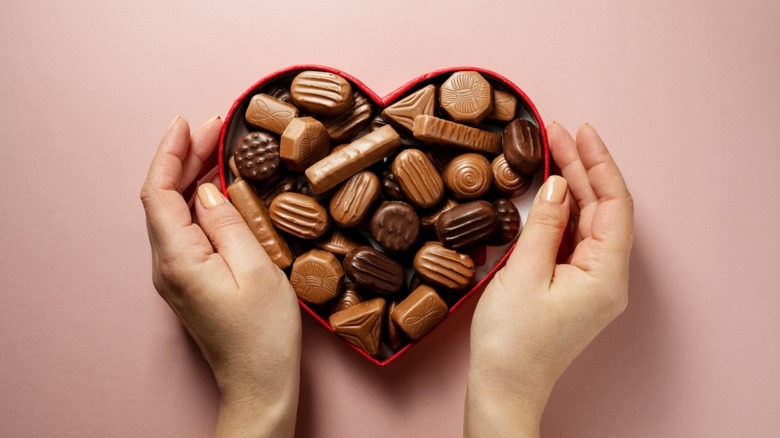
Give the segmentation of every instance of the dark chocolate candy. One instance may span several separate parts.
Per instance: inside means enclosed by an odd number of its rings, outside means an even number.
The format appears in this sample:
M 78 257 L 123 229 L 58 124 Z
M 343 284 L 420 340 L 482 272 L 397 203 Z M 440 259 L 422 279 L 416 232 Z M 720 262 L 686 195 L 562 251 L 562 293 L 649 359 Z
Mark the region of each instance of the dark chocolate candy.
M 438 238 L 447 248 L 459 249 L 485 242 L 493 237 L 498 225 L 498 220 L 495 208 L 487 201 L 472 201 L 455 207 L 442 213 L 436 221 L 435 227 Z
M 498 227 L 492 239 L 488 241 L 488 244 L 496 246 L 504 245 L 510 243 L 517 236 L 520 226 L 520 216 L 518 211 L 514 204 L 509 200 L 505 198 L 497 198 L 492 203 L 496 211 L 498 222 Z
M 420 231 L 420 220 L 414 208 L 407 203 L 399 201 L 386 201 L 378 207 L 371 220 L 370 229 L 373 237 L 379 245 L 390 252 L 398 254 L 406 251 L 414 245 L 419 237 Z
M 343 265 L 347 274 L 351 280 L 361 287 L 379 294 L 386 295 L 392 294 L 400 290 L 403 284 L 404 276 L 403 267 L 393 259 L 371 247 L 360 247 L 348 253 L 344 260 Z
M 381 172 L 381 188 L 384 199 L 391 200 L 401 201 L 405 200 L 404 194 L 393 173 L 392 172 L 392 166 L 385 166 Z
M 327 251 L 339 256 L 344 256 L 351 251 L 359 247 L 369 245 L 368 239 L 361 234 L 357 232 L 332 227 L 330 231 L 320 238 L 314 241 L 314 245 L 319 248 Z
M 348 141 L 353 138 L 367 126 L 370 120 L 372 111 L 372 105 L 365 95 L 358 91 L 355 91 L 352 106 L 345 112 L 337 116 L 323 119 L 322 121 L 332 141 L 338 143 Z
M 280 101 L 287 103 L 292 103 L 290 92 L 288 88 L 282 85 L 279 85 L 272 87 L 268 90 L 266 94 L 268 94 L 272 96 Z
M 233 156 L 236 167 L 240 175 L 245 179 L 254 182 L 261 183 L 270 180 L 279 170 L 280 165 L 279 142 L 270 134 L 263 132 L 250 132 L 238 141 L 235 147 Z
M 258 195 L 263 201 L 266 207 L 270 206 L 271 203 L 275 197 L 282 193 L 295 191 L 296 183 L 292 177 L 278 174 L 275 177 L 259 186 L 255 185 Z
M 503 138 L 503 152 L 506 160 L 512 169 L 519 173 L 527 175 L 533 175 L 541 166 L 544 158 L 543 153 L 543 146 L 539 129 L 535 126 L 522 118 L 518 118 L 508 124 L 504 131 Z

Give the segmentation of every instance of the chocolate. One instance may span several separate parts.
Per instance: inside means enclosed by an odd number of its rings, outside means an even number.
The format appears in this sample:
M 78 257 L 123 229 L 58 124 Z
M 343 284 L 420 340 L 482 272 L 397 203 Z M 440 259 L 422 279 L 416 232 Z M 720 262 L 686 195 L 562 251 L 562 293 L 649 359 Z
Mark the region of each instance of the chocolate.
M 248 182 L 242 179 L 238 179 L 229 186 L 227 191 L 231 201 L 271 260 L 275 264 L 281 269 L 286 269 L 293 261 L 293 254 L 285 241 L 279 234 L 273 226 L 267 209 Z
M 406 334 L 411 340 L 418 340 L 438 323 L 446 317 L 448 311 L 448 307 L 444 301 L 431 286 L 422 285 L 417 288 L 406 298 L 397 305 L 390 314 L 392 320 L 398 328 Z
M 437 204 L 441 199 L 444 193 L 444 186 L 440 175 L 426 155 L 418 149 L 407 149 L 398 154 L 392 164 L 392 170 L 407 199 L 413 204 L 422 208 L 428 208 Z
M 384 109 L 382 113 L 383 118 L 393 125 L 404 129 L 408 131 L 412 131 L 415 117 L 419 115 L 434 115 L 435 93 L 435 85 L 428 85 L 396 102 Z
M 480 122 L 492 109 L 492 87 L 478 72 L 470 71 L 459 71 L 454 73 L 439 87 L 440 108 L 449 115 L 456 122 L 475 124 Z
M 275 197 L 269 207 L 270 218 L 275 226 L 280 230 L 303 239 L 315 239 L 323 235 L 329 226 L 329 219 L 326 210 L 313 198 L 293 192 L 286 192 Z
M 369 245 L 369 241 L 362 234 L 333 227 L 328 233 L 314 241 L 314 245 L 319 248 L 327 251 L 339 256 L 344 256 L 351 251 L 359 247 Z
M 300 183 L 297 189 L 298 193 L 314 198 L 318 203 L 323 204 L 327 203 L 329 199 L 333 194 L 336 190 L 326 192 L 321 194 L 315 194 L 312 189 L 310 184 L 304 178 Z
M 461 204 L 441 214 L 435 223 L 436 235 L 446 248 L 459 249 L 469 247 L 490 240 L 494 235 L 498 226 L 497 212 L 491 203 L 484 201 L 474 201 Z
M 415 271 L 412 275 L 409 281 L 409 290 L 414 290 L 418 287 L 423 284 L 422 280 L 417 272 Z
M 370 227 L 372 236 L 380 246 L 390 252 L 398 254 L 406 251 L 414 245 L 419 237 L 420 233 L 420 219 L 412 206 L 404 202 L 396 201 L 386 201 L 378 208 L 372 217 Z
M 326 156 L 330 148 L 329 137 L 325 128 L 320 122 L 313 118 L 309 117 L 302 117 L 292 120 L 283 133 L 281 139 L 280 156 L 286 167 L 291 170 L 300 172 L 305 171 L 308 167 Z
M 250 181 L 260 183 L 270 180 L 279 170 L 280 163 L 279 150 L 279 144 L 275 137 L 265 132 L 250 132 L 238 141 L 235 147 L 233 157 L 235 165 L 241 177 Z
M 387 304 L 385 320 L 385 341 L 387 345 L 391 350 L 396 351 L 403 345 L 405 336 L 403 332 L 395 325 L 390 316 L 401 301 L 398 299 L 394 299 Z
M 245 115 L 245 120 L 248 125 L 275 133 L 280 134 L 284 131 L 291 121 L 299 115 L 298 109 L 294 106 L 279 100 L 267 94 L 260 93 L 252 97 L 247 108 Z
M 235 163 L 235 157 L 231 155 L 228 161 L 228 166 L 231 172 L 235 178 L 240 178 L 241 176 Z
M 404 276 L 404 271 L 401 265 L 386 255 L 370 247 L 360 247 L 347 254 L 344 260 L 343 265 L 349 278 L 359 286 L 366 289 L 382 295 L 392 294 L 400 290 L 403 284 Z
M 266 93 L 279 100 L 286 103 L 292 103 L 289 89 L 286 87 L 281 85 L 277 85 L 277 86 L 270 88 Z
M 473 199 L 481 197 L 487 193 L 491 186 L 492 182 L 492 169 L 489 161 L 482 155 L 475 153 L 467 153 L 458 156 L 451 160 L 444 169 L 443 178 L 445 184 L 455 198 L 462 199 Z
M 326 129 L 332 141 L 338 143 L 350 140 L 354 137 L 366 127 L 371 119 L 372 109 L 372 104 L 362 92 L 355 91 L 352 105 L 347 111 L 340 115 L 330 118 L 323 119 L 322 122 Z
M 427 149 L 426 154 L 431 161 L 439 172 L 443 172 L 449 162 L 462 151 L 454 150 L 449 148 L 433 146 Z
M 421 222 L 422 226 L 427 228 L 434 227 L 436 221 L 441 214 L 446 211 L 460 204 L 452 199 L 447 199 L 430 211 L 421 217 Z
M 334 255 L 328 252 L 317 249 L 313 249 L 295 259 L 290 276 L 290 283 L 300 299 L 306 302 L 314 304 L 322 304 L 337 296 L 341 290 L 344 279 L 344 270 Z
M 343 113 L 349 109 L 353 102 L 352 88 L 349 82 L 340 76 L 329 72 L 308 70 L 301 72 L 293 79 L 290 90 L 293 103 L 299 108 L 306 112 L 319 115 L 333 116 Z
M 497 214 L 498 226 L 493 238 L 487 243 L 494 246 L 499 246 L 507 244 L 514 240 L 518 233 L 520 226 L 520 215 L 514 204 L 509 200 L 505 198 L 498 198 L 491 202 Z
M 374 298 L 349 307 L 333 314 L 329 318 L 330 324 L 335 333 L 370 355 L 376 355 L 379 351 L 381 340 L 381 332 L 386 304 L 383 298 Z
M 394 152 L 400 145 L 400 138 L 395 130 L 391 126 L 386 126 L 369 133 L 352 142 L 338 152 L 332 153 L 309 167 L 305 172 L 307 178 L 315 193 L 322 193 L 344 181 L 356 173 L 368 167 Z
M 510 93 L 494 89 L 493 90 L 493 106 L 492 111 L 485 116 L 485 120 L 507 123 L 513 120 L 517 111 L 517 100 L 515 96 Z
M 468 256 L 444 247 L 440 242 L 428 242 L 415 254 L 413 266 L 424 282 L 451 290 L 462 290 L 469 286 L 475 278 L 475 268 L 473 260 Z
M 382 169 L 381 178 L 381 189 L 383 197 L 388 200 L 402 201 L 406 199 L 401 188 L 392 171 L 392 166 L 387 166 Z
M 402 146 L 405 148 L 416 148 L 421 146 L 421 142 L 416 139 L 410 134 L 402 131 L 398 133 L 401 139 Z M 387 121 L 381 114 L 374 117 L 371 121 L 369 125 L 369 130 L 374 131 L 384 126 L 389 125 Z
M 353 283 L 345 283 L 343 286 L 343 292 L 335 298 L 331 310 L 331 314 L 353 306 L 363 301 L 362 296 L 358 293 L 356 285 Z
M 517 173 L 510 167 L 505 158 L 505 154 L 499 154 L 492 162 L 493 184 L 500 192 L 511 198 L 523 195 L 531 187 L 534 177 Z
M 380 183 L 378 177 L 373 173 L 369 171 L 363 171 L 354 175 L 345 182 L 335 193 L 331 199 L 329 209 L 332 219 L 339 225 L 345 227 L 354 227 L 361 223 L 380 194 Z
M 541 166 L 544 160 L 543 149 L 540 132 L 538 128 L 524 119 L 518 118 L 505 127 L 503 138 L 503 148 L 506 161 L 512 169 L 519 173 L 527 175 L 533 175 Z
M 496 154 L 501 153 L 501 145 L 502 137 L 495 133 L 427 115 L 423 115 L 416 117 L 413 129 L 414 136 L 420 140 L 443 144 L 477 152 Z
M 284 176 L 277 174 L 277 175 L 257 188 L 257 193 L 267 208 L 271 203 L 275 197 L 282 193 L 295 191 L 296 184 L 293 178 L 289 176 Z

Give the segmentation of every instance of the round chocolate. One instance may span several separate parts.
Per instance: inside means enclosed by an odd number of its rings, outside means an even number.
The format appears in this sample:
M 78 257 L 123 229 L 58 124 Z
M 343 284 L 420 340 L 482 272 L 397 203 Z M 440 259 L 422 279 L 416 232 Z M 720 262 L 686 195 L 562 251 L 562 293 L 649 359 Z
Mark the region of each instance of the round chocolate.
M 533 181 L 533 177 L 517 173 L 511 168 L 507 162 L 504 154 L 500 154 L 493 160 L 491 165 L 493 174 L 493 182 L 495 187 L 502 193 L 511 198 L 523 195 L 531 186 Z
M 280 166 L 279 143 L 273 135 L 263 132 L 250 132 L 238 141 L 235 147 L 234 154 L 234 158 L 237 169 L 242 177 L 250 181 L 259 183 L 267 181 L 277 174 Z
M 474 199 L 483 196 L 490 189 L 492 182 L 492 172 L 491 165 L 485 157 L 476 153 L 467 153 L 458 156 L 451 160 L 444 169 L 443 175 L 443 179 L 447 187 L 454 196 L 459 199 Z
M 498 246 L 504 245 L 510 243 L 517 235 L 520 228 L 520 215 L 514 204 L 509 200 L 505 198 L 497 198 L 492 203 L 495 209 L 498 221 L 498 227 L 493 238 L 488 243 L 489 245 Z
M 396 201 L 386 201 L 376 211 L 373 216 L 370 225 L 371 233 L 376 242 L 386 250 L 396 254 L 405 252 L 414 245 L 419 237 L 420 231 L 420 219 L 412 206 L 404 202 Z

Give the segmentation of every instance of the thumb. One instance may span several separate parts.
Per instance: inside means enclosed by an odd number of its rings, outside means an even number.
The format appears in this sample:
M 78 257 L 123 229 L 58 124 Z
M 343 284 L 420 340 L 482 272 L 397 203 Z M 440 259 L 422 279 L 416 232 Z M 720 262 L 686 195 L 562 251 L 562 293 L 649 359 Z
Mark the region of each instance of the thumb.
M 541 283 L 547 284 L 551 281 L 561 240 L 568 222 L 570 210 L 569 206 L 570 200 L 567 194 L 568 185 L 565 178 L 558 176 L 550 176 L 541 187 L 534 200 L 525 225 L 514 250 L 507 263 L 504 275 L 508 275 L 517 281 Z
M 215 250 L 226 262 L 238 284 L 242 285 L 242 280 L 251 279 L 258 273 L 258 268 L 274 266 L 270 259 L 244 220 L 232 204 L 228 202 L 216 186 L 211 183 L 203 183 L 197 189 L 196 211 L 199 224 L 210 241 Z

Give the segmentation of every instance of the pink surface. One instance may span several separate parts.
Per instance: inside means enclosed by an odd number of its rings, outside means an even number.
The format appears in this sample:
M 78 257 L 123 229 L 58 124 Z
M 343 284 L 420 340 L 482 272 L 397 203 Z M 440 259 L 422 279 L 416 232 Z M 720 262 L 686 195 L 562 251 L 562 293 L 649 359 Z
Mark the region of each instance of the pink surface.
M 780 4 L 775 1 L 664 1 L 635 5 L 624 2 L 491 2 L 487 10 L 466 2 L 397 2 L 332 6 L 210 2 L 170 5 L 157 2 L 4 2 L 0 16 L 0 200 L 0 436 L 210 436 L 214 426 L 218 392 L 204 362 L 150 282 L 150 252 L 138 192 L 161 132 L 178 112 L 197 125 L 215 114 L 225 114 L 235 97 L 264 74 L 301 61 L 343 68 L 383 95 L 421 73 L 448 65 L 479 65 L 505 75 L 529 94 L 546 120 L 558 120 L 573 129 L 586 119 L 599 128 L 624 172 L 638 204 L 629 308 L 572 366 L 556 387 L 543 423 L 543 435 L 589 437 L 780 436 L 780 269 L 780 176 L 780 27 Z M 380 369 L 347 349 L 309 318 L 304 318 L 304 354 L 299 423 L 300 437 L 460 436 L 471 316 L 476 300 L 471 300 L 441 327 L 393 365 Z

